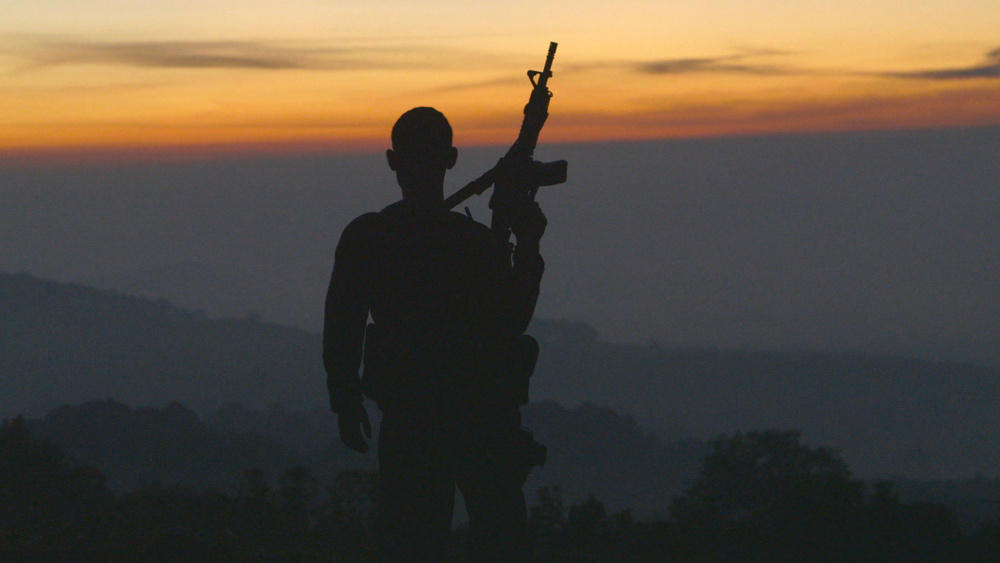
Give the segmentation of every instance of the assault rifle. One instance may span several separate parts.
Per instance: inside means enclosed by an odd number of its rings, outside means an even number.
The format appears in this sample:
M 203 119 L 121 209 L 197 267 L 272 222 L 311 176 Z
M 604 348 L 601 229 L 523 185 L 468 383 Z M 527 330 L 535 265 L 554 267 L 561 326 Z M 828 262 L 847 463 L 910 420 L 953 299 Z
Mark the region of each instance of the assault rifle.
M 539 187 L 565 183 L 567 176 L 567 162 L 563 160 L 545 163 L 534 160 L 533 156 L 540 132 L 548 116 L 548 107 L 551 96 L 547 86 L 556 49 L 558 44 L 551 41 L 543 71 L 528 70 L 528 77 L 533 87 L 529 100 L 524 109 L 524 116 L 517 140 L 494 167 L 444 200 L 447 209 L 452 209 L 473 195 L 480 195 L 492 186 L 494 190 L 489 205 L 493 211 L 490 231 L 506 245 L 510 238 L 511 217 L 519 208 L 533 201 Z M 523 335 L 510 342 L 504 355 L 506 365 L 499 370 L 505 375 L 494 380 L 492 388 L 487 391 L 491 401 L 507 406 L 527 404 L 529 383 L 538 355 L 538 344 L 532 337 Z M 507 448 L 495 454 L 516 459 L 518 465 L 523 467 L 526 476 L 531 467 L 545 465 L 547 448 L 533 439 L 531 432 L 521 429 L 514 435 L 496 442 Z
M 533 87 L 529 100 L 524 109 L 524 116 L 518 137 L 506 154 L 494 167 L 445 199 L 446 209 L 452 209 L 473 195 L 480 195 L 492 186 L 494 190 L 489 205 L 493 212 L 491 230 L 504 241 L 510 240 L 510 215 L 522 205 L 533 200 L 539 187 L 565 183 L 567 176 L 567 162 L 562 160 L 545 163 L 534 160 L 533 156 L 540 132 L 548 116 L 548 105 L 552 95 L 547 86 L 548 79 L 552 76 L 551 68 L 557 46 L 556 42 L 550 42 L 544 69 L 540 71 L 529 70 L 527 74 Z

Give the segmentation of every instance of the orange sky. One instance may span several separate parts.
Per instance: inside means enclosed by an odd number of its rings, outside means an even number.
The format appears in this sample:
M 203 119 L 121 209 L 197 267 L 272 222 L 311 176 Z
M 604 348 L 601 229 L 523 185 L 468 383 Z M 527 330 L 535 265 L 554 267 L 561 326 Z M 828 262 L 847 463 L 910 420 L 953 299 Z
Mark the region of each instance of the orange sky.
M 1000 124 L 1000 3 L 977 0 L 952 1 L 842 0 L 836 3 L 716 0 L 695 5 L 629 0 L 613 4 L 582 0 L 571 10 L 553 0 L 521 4 L 510 0 L 483 7 L 445 0 L 342 2 L 256 0 L 243 4 L 237 13 L 226 0 L 179 1 L 168 8 L 134 0 L 40 0 L 5 9 L 0 35 L 0 153 L 24 156 L 33 154 L 212 155 L 233 151 L 380 150 L 396 115 L 417 104 L 438 106 L 454 122 L 457 145 L 510 143 L 530 87 L 523 72 L 541 67 L 549 40 L 560 41 L 551 87 L 555 95 L 543 143 L 837 130 L 913 128 Z

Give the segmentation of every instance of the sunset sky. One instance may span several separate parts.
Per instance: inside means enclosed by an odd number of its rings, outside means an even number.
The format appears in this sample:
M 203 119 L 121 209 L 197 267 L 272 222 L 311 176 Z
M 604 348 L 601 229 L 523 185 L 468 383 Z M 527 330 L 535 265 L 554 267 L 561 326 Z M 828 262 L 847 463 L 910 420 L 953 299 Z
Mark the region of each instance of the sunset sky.
M 544 142 L 715 136 L 754 133 L 906 128 L 1000 124 L 1000 3 L 995 0 L 713 0 L 685 3 L 660 0 L 578 1 L 320 0 L 34 0 L 5 3 L 0 15 L 0 151 L 18 154 L 82 149 L 252 147 L 283 151 L 381 149 L 394 118 L 414 105 L 432 105 L 445 112 L 456 127 L 456 145 L 508 143 L 516 132 L 529 85 L 524 71 L 541 68 L 549 41 L 560 43 L 554 68 L 552 112 Z

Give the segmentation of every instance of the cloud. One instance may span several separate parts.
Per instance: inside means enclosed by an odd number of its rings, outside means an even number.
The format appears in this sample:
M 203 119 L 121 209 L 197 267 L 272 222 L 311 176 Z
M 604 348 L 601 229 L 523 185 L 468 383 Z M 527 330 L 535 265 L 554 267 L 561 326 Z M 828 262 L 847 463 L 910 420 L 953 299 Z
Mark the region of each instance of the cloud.
M 721 57 L 683 58 L 667 59 L 641 63 L 636 63 L 633 68 L 638 72 L 645 74 L 677 74 L 700 73 L 731 73 L 761 75 L 781 75 L 796 72 L 791 69 L 779 66 L 744 62 L 752 56 L 762 53 L 746 53 Z
M 422 94 L 434 94 L 472 90 L 497 86 L 524 85 L 530 86 L 529 80 L 523 75 L 509 75 L 493 79 L 474 82 L 470 82 L 456 83 L 423 91 Z
M 766 75 L 815 74 L 817 72 L 774 65 L 742 62 L 757 57 L 768 57 L 789 55 L 788 51 L 754 49 L 747 49 L 739 54 L 717 57 L 664 59 L 655 61 L 616 60 L 577 62 L 557 67 L 555 74 L 560 75 L 582 73 L 605 70 L 623 70 L 644 74 L 655 75 L 701 73 L 736 73 L 741 74 Z M 453 84 L 431 90 L 426 93 L 434 93 L 477 89 L 486 87 L 528 84 L 523 72 L 518 72 L 488 80 Z M 510 61 L 504 61 L 504 66 L 510 66 Z
M 728 98 L 707 96 L 696 101 L 679 96 L 669 98 L 651 95 L 637 100 L 633 109 L 622 113 L 560 112 L 558 122 L 559 126 L 580 131 L 609 130 L 626 132 L 621 138 L 648 138 L 752 135 L 778 133 L 809 133 L 822 131 L 895 129 L 904 130 L 927 128 L 996 126 L 996 119 L 983 114 L 979 108 L 989 107 L 996 98 L 995 90 L 987 88 L 955 88 L 942 90 L 918 90 L 904 95 L 889 89 L 878 93 L 848 97 L 775 99 L 767 101 L 744 99 L 737 93 Z
M 897 73 L 886 73 L 886 76 L 901 78 L 912 78 L 936 80 L 959 80 L 983 78 L 1000 78 L 1000 47 L 986 53 L 985 59 L 981 64 L 965 67 L 961 67 L 946 69 L 934 69 Z
M 384 66 L 371 52 L 365 53 L 358 49 L 340 49 L 324 47 L 284 46 L 255 41 L 150 41 L 128 42 L 64 41 L 31 41 L 19 46 L 13 52 L 26 60 L 27 66 L 33 69 L 64 65 L 97 64 L 147 68 L 280 70 L 295 69 L 344 70 Z

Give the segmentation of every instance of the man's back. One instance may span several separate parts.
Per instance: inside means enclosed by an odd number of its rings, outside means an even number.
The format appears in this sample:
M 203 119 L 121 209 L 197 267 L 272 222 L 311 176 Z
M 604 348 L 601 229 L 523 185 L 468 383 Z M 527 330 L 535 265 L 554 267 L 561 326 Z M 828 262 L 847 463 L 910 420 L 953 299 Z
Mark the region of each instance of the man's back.
M 511 282 L 512 270 L 508 249 L 497 242 L 487 227 L 457 213 L 423 208 L 399 202 L 376 214 L 365 214 L 346 228 L 338 253 L 338 271 L 334 276 L 339 285 L 364 288 L 350 298 L 365 303 L 374 322 L 366 338 L 365 385 L 383 408 L 427 409 L 437 404 L 462 405 L 480 382 L 486 356 L 497 340 L 510 340 L 522 331 L 517 318 L 529 314 L 537 295 L 537 285 L 522 288 Z M 512 303 L 520 303 L 521 315 L 513 314 Z
M 501 311 L 497 310 L 497 297 L 502 288 L 509 266 L 506 249 L 498 245 L 486 227 L 454 212 L 415 209 L 401 202 L 388 207 L 382 213 L 382 227 L 374 240 L 371 298 L 371 312 L 374 322 L 411 339 L 432 345 L 436 342 L 446 346 L 483 338 L 500 321 Z

